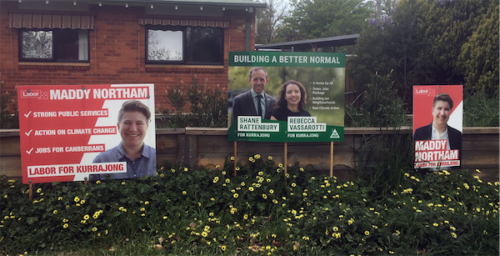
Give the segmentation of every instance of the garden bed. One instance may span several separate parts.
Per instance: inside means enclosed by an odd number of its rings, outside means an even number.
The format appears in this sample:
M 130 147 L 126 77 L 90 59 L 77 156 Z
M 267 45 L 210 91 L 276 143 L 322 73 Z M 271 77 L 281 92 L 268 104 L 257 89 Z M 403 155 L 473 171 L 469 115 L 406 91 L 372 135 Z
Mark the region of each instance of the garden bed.
M 28 253 L 51 254 L 58 252 L 86 255 L 93 254 L 142 254 L 211 255 L 215 254 L 238 255 L 341 255 L 352 254 L 405 255 L 428 254 L 469 255 L 499 255 L 498 183 L 485 182 L 465 171 L 461 173 L 437 172 L 423 176 L 401 170 L 402 178 L 400 183 L 382 185 L 375 177 L 352 180 L 339 180 L 335 177 L 317 176 L 314 170 L 302 169 L 298 165 L 289 167 L 286 176 L 282 165 L 273 161 L 271 156 L 252 155 L 248 159 L 248 165 L 237 167 L 237 176 L 233 176 L 232 161 L 228 160 L 222 171 L 202 168 L 198 170 L 166 164 L 158 171 L 158 176 L 134 180 L 110 180 L 85 184 L 81 182 L 70 183 L 34 184 L 33 200 L 29 200 L 28 186 L 4 177 L 0 178 L 1 213 L 0 236 L 0 254 Z

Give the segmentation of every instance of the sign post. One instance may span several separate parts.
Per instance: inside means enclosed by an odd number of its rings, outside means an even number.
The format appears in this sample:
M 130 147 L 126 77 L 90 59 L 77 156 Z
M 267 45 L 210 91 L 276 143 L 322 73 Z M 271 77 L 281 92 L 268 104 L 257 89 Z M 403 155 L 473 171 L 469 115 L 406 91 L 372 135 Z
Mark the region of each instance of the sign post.
M 344 141 L 344 104 L 345 82 L 345 54 L 341 53 L 264 52 L 229 52 L 229 72 L 228 137 L 228 141 L 235 141 L 235 157 L 236 155 L 236 141 L 271 142 L 284 142 L 284 173 L 287 174 L 288 162 L 288 142 L 331 142 L 330 176 L 333 176 L 333 141 Z

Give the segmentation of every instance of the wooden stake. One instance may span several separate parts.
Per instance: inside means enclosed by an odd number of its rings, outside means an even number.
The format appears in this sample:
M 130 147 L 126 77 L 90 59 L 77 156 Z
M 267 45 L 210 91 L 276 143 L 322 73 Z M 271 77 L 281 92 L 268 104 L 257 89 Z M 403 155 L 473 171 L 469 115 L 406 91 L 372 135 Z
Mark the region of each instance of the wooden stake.
M 286 178 L 287 172 L 287 164 L 288 166 L 287 161 L 287 142 L 285 142 L 284 147 L 284 173 Z
M 237 175 L 237 169 L 236 171 L 237 164 L 237 141 L 234 141 L 234 166 L 233 165 L 234 170 L 234 174 L 235 178 Z
M 88 179 L 86 176 L 84 179 L 84 185 L 87 185 L 88 183 Z
M 331 145 L 330 160 L 330 177 L 333 177 L 333 171 L 334 155 L 334 143 L 332 140 Z
M 33 189 L 33 185 L 31 180 L 29 180 L 29 200 L 32 201 L 33 194 L 32 193 Z

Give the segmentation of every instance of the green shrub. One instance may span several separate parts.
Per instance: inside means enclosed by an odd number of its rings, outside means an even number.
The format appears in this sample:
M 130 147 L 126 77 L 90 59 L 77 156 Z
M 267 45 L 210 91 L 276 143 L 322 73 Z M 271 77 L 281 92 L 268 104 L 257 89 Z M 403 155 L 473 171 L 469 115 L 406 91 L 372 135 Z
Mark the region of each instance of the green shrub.
M 491 98 L 483 92 L 476 92 L 475 94 L 471 94 L 466 91 L 464 98 L 464 127 L 499 127 L 499 101 L 498 97 Z
M 222 171 L 202 168 L 197 171 L 180 166 L 168 164 L 158 170 L 158 176 L 132 180 L 108 180 L 85 185 L 81 182 L 44 184 L 34 184 L 33 201 L 28 200 L 28 186 L 4 177 L 0 178 L 1 221 L 0 226 L 0 254 L 30 253 L 51 254 L 62 251 L 71 254 L 115 254 L 138 255 L 170 254 L 281 255 L 295 252 L 300 255 L 390 254 L 403 255 L 427 253 L 457 255 L 497 255 L 499 251 L 498 185 L 484 182 L 465 171 L 461 173 L 436 172 L 423 176 L 404 173 L 400 183 L 382 198 L 367 180 L 359 179 L 349 181 L 323 176 L 311 176 L 311 170 L 304 170 L 297 165 L 289 167 L 286 176 L 281 163 L 277 168 L 271 157 L 265 160 L 258 154 L 250 157 L 248 165 L 237 167 L 237 176 L 233 175 L 233 162 L 228 160 Z M 153 249 L 152 245 L 164 247 L 164 251 Z
M 13 93 L 8 92 L 3 90 L 4 82 L 0 80 L 0 129 L 14 129 L 19 128 L 19 122 L 17 109 L 15 113 L 11 112 L 9 104 L 14 100 L 15 96 L 15 92 Z M 13 108 L 16 108 L 15 104 Z
M 166 90 L 166 99 L 171 105 L 171 109 L 163 109 L 162 111 L 166 118 L 164 120 L 166 127 L 173 128 L 196 127 L 227 127 L 227 92 L 218 85 L 213 89 L 207 88 L 208 79 L 205 79 L 203 83 L 199 84 L 198 78 L 193 74 L 191 83 L 187 84 L 181 81 L 182 85 L 177 85 Z
M 398 127 L 404 125 L 408 125 L 408 122 L 402 100 L 398 97 L 397 92 L 393 87 L 393 83 L 391 80 L 391 74 L 384 76 L 377 74 L 371 76 L 369 84 L 366 85 L 361 93 L 362 97 L 358 99 L 362 103 L 357 106 L 351 103 L 346 105 L 345 118 L 345 127 Z

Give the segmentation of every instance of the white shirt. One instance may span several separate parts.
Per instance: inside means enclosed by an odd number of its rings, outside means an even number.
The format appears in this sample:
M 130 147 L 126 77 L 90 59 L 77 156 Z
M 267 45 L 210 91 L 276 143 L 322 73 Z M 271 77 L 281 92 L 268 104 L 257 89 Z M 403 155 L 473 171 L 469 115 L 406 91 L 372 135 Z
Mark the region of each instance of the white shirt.
M 432 127 L 431 140 L 442 140 L 446 139 L 447 143 L 447 150 L 451 150 L 449 140 L 448 131 L 447 126 L 445 131 L 441 134 L 439 134 L 439 132 L 434 126 L 434 124 L 432 124 Z M 435 168 L 430 168 L 435 171 L 444 170 L 448 170 L 452 168 L 448 167 L 439 167 L 441 168 L 433 167 Z
M 448 131 L 447 126 L 445 131 L 441 134 L 439 134 L 439 132 L 434 126 L 434 124 L 432 124 L 432 129 L 431 140 L 442 140 L 446 139 L 447 141 L 447 150 L 451 150 L 449 140 Z

